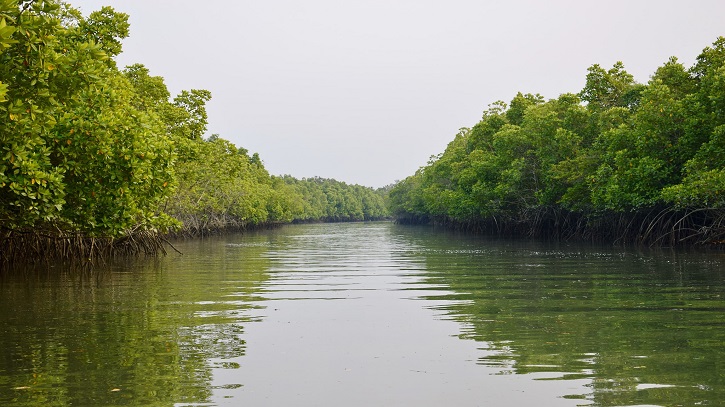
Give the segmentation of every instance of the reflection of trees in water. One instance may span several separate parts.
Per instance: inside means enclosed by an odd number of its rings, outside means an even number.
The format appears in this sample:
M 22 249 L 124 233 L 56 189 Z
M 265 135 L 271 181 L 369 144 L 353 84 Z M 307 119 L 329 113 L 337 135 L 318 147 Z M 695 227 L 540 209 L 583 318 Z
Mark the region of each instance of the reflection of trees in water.
M 237 365 L 222 360 L 244 355 L 245 345 L 242 335 L 258 288 L 267 278 L 265 261 L 261 255 L 268 247 L 264 244 L 241 247 L 226 247 L 222 241 L 181 242 L 185 256 L 170 255 L 165 258 L 121 261 L 91 272 L 61 272 L 50 270 L 5 274 L 0 281 L 0 326 L 4 327 L 0 340 L 0 404 L 27 405 L 106 405 L 123 404 L 146 405 L 172 405 L 179 402 L 205 402 L 211 397 L 212 368 L 233 368 Z
M 531 374 L 536 377 L 557 380 L 586 379 L 591 394 L 567 396 L 576 398 L 585 397 L 602 406 L 642 404 L 685 405 L 725 399 L 722 375 L 725 339 L 722 299 L 725 294 L 721 264 L 715 254 L 658 252 L 638 253 L 588 247 L 560 248 L 553 245 L 488 240 L 448 234 L 446 238 L 428 237 L 423 233 L 413 239 L 426 261 L 427 272 L 426 281 L 436 287 L 448 287 L 452 292 L 442 295 L 434 294 L 430 297 L 451 302 L 440 310 L 462 323 L 461 337 L 483 343 L 479 363 L 499 368 L 503 374 Z

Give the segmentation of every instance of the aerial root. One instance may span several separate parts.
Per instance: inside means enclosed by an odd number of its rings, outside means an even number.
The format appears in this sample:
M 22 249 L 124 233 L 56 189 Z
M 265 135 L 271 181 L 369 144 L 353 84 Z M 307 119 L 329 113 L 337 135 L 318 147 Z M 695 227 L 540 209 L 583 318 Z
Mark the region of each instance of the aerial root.
M 599 242 L 611 242 L 616 245 L 634 244 L 661 247 L 708 245 L 718 245 L 725 246 L 725 209 L 694 209 L 688 210 L 669 207 L 658 207 L 643 211 L 628 213 L 580 213 L 568 211 L 555 207 L 537 207 L 507 214 L 499 214 L 487 218 L 471 219 L 462 221 L 446 217 L 410 217 L 397 219 L 397 223 L 410 224 L 419 224 L 430 223 L 452 229 L 499 236 L 515 236 L 561 240 L 583 240 Z
M 105 237 L 91 237 L 78 233 L 71 233 L 55 231 L 31 231 L 3 230 L 0 234 L 0 264 L 5 265 L 17 263 L 60 262 L 70 262 L 93 263 L 100 262 L 113 257 L 142 254 L 151 256 L 162 255 L 166 254 L 166 242 L 163 236 L 155 230 L 129 230 L 125 235 L 119 238 Z

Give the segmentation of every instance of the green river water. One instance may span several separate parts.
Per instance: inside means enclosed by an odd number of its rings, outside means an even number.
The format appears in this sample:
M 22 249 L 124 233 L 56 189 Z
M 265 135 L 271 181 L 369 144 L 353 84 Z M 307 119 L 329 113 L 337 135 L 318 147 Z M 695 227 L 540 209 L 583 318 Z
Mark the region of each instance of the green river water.
M 64 271 L 54 267 L 32 270 L 12 270 L 0 276 L 0 406 L 645 406 L 725 406 L 725 254 L 720 251 L 679 251 L 492 239 L 388 223 L 289 225 L 281 229 L 174 243 L 183 255 L 171 251 L 166 257 L 116 261 L 89 271 Z

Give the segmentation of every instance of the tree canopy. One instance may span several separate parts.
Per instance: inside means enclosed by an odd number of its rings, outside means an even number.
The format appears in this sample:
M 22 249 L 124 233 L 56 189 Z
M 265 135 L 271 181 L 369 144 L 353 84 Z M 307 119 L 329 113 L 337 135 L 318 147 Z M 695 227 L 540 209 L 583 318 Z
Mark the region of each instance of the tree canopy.
M 10 229 L 33 229 L 81 231 L 91 235 L 118 235 L 138 225 L 148 228 L 167 228 L 171 220 L 156 209 L 169 194 L 168 186 L 173 180 L 174 147 L 172 138 L 164 130 L 159 118 L 139 109 L 132 103 L 134 87 L 117 69 L 112 57 L 120 52 L 120 41 L 128 35 L 128 16 L 106 7 L 84 19 L 79 12 L 62 3 L 54 1 L 4 1 L 0 3 L 0 79 L 2 83 L 0 111 L 0 215 L 4 227 Z
M 481 121 L 472 127 L 462 129 L 444 151 L 416 173 L 398 184 L 390 193 L 391 210 L 402 221 L 431 221 L 485 229 L 498 232 L 611 237 L 628 237 L 651 242 L 716 241 L 725 236 L 723 225 L 725 207 L 725 39 L 721 37 L 703 51 L 689 70 L 673 57 L 657 70 L 646 84 L 636 83 L 620 61 L 607 70 L 596 64 L 589 68 L 584 89 L 577 93 L 567 93 L 546 101 L 539 95 L 518 93 L 510 103 L 496 102 L 485 111 Z
M 301 180 L 273 177 L 266 171 L 260 157 L 216 135 L 206 137 L 208 118 L 205 107 L 212 94 L 204 89 L 184 90 L 172 97 L 161 76 L 155 76 L 141 63 L 119 69 L 114 59 L 122 50 L 122 41 L 129 33 L 128 16 L 107 6 L 86 16 L 60 0 L 0 0 L 0 199 L 0 245 L 7 249 L 19 247 L 12 240 L 30 235 L 59 243 L 62 252 L 69 236 L 103 239 L 109 245 L 131 240 L 140 233 L 152 238 L 181 229 L 192 233 L 230 227 L 242 228 L 298 220 L 360 220 L 380 218 L 387 214 L 382 195 L 370 189 L 329 180 Z M 90 247 L 100 247 L 95 241 Z

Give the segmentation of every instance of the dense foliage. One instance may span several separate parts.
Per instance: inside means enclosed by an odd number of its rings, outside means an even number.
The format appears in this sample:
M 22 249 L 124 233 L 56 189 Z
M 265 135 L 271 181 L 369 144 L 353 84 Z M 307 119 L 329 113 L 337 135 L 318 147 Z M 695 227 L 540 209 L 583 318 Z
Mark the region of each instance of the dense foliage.
M 126 244 L 126 251 L 157 251 L 159 244 L 135 246 L 140 240 L 156 239 L 164 233 L 180 230 L 193 233 L 229 227 L 244 228 L 262 224 L 300 220 L 363 220 L 383 217 L 386 213 L 382 195 L 367 188 L 326 180 L 300 180 L 270 177 L 259 157 L 215 135 L 204 140 L 207 123 L 205 104 L 212 96 L 207 90 L 183 91 L 172 99 L 162 77 L 154 76 L 140 63 L 119 70 L 113 58 L 121 52 L 121 42 L 129 33 L 128 16 L 106 7 L 85 17 L 68 5 L 57 0 L 0 0 L 0 247 L 0 258 L 34 249 L 30 256 L 43 255 L 50 247 L 66 257 L 77 248 L 76 255 L 86 257 L 90 251 Z
M 484 112 L 482 120 L 471 128 L 463 128 L 443 153 L 433 159 L 416 173 L 399 183 L 390 193 L 391 208 L 398 220 L 413 222 L 437 222 L 497 232 L 545 235 L 632 239 L 652 243 L 704 242 L 720 240 L 725 234 L 725 40 L 721 37 L 710 47 L 705 48 L 691 68 L 687 69 L 673 57 L 655 72 L 647 84 L 638 84 L 619 62 L 608 71 L 596 64 L 589 68 L 584 89 L 577 94 L 567 93 L 548 101 L 539 95 L 518 93 L 510 103 L 496 102 Z
M 127 16 L 105 8 L 83 19 L 77 11 L 52 1 L 19 1 L 1 0 L 0 5 L 0 138 L 0 221 L 4 228 L 15 230 L 31 229 L 50 232 L 55 230 L 82 231 L 91 235 L 117 235 L 139 224 L 146 228 L 167 227 L 170 220 L 155 209 L 169 192 L 166 186 L 172 181 L 173 141 L 163 130 L 157 117 L 145 113 L 131 103 L 134 91 L 130 83 L 121 75 L 111 58 L 120 52 L 120 41 L 128 32 Z
M 205 104 L 211 97 L 209 92 L 202 90 L 184 91 L 172 100 L 162 78 L 151 74 L 142 64 L 126 67 L 123 73 L 136 89 L 135 105 L 140 109 L 151 113 L 162 121 L 167 133 L 175 141 L 176 157 L 173 167 L 176 177 L 175 192 L 164 201 L 162 210 L 181 221 L 181 233 L 194 235 L 227 229 L 240 229 L 273 223 L 300 221 L 348 221 L 380 219 L 387 215 L 384 194 L 358 185 L 348 185 L 342 182 L 320 179 L 298 180 L 289 176 L 281 177 L 270 176 L 258 155 L 249 152 L 216 135 L 203 139 L 207 124 Z
M 264 225 L 295 222 L 326 221 L 358 221 L 384 219 L 388 214 L 383 192 L 358 185 L 350 185 L 336 180 L 316 178 L 299 180 L 288 175 L 283 177 L 270 176 L 257 154 L 249 155 L 246 149 L 235 147 L 232 143 L 217 136 L 193 142 L 188 158 L 179 160 L 175 166 L 179 187 L 164 207 L 165 211 L 182 221 L 181 233 L 189 235 L 203 234 L 228 229 L 243 229 Z
M 388 216 L 387 206 L 385 200 L 385 191 L 357 185 L 351 185 L 331 179 L 314 178 L 299 180 L 289 176 L 281 178 L 286 185 L 287 195 L 293 198 L 295 203 L 293 215 L 295 221 L 323 221 L 330 222 L 376 220 L 382 219 Z

